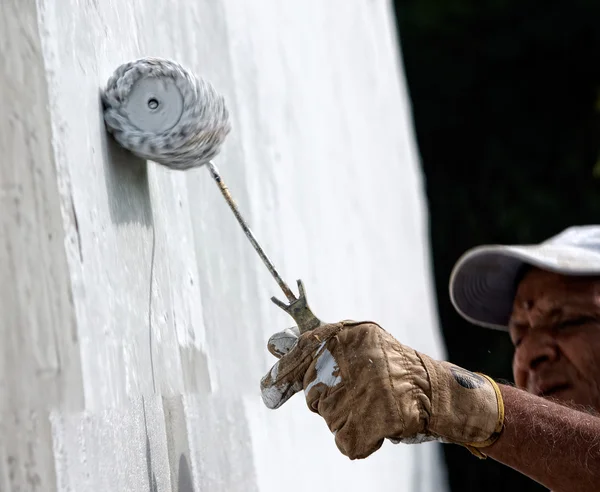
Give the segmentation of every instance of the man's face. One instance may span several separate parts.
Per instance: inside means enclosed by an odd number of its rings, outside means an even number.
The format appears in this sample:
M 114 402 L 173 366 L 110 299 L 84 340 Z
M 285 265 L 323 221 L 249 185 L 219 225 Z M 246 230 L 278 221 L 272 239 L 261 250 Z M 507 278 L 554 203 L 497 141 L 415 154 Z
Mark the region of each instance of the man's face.
M 518 286 L 509 327 L 510 335 L 515 347 L 513 363 L 513 372 L 517 386 L 539 396 L 547 396 L 563 401 L 592 407 L 600 412 L 600 279 L 587 277 L 567 277 L 537 269 L 530 269 Z

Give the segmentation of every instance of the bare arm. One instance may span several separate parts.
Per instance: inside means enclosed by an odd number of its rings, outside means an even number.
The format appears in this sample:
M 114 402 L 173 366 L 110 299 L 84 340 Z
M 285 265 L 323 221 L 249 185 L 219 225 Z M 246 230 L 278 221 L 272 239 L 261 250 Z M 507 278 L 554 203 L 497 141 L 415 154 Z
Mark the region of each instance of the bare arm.
M 509 386 L 500 386 L 505 405 L 505 428 L 501 437 L 491 446 L 483 450 L 490 457 L 514 469 L 556 492 L 578 491 L 585 492 L 595 492 L 600 490 L 600 418 L 546 400 Z

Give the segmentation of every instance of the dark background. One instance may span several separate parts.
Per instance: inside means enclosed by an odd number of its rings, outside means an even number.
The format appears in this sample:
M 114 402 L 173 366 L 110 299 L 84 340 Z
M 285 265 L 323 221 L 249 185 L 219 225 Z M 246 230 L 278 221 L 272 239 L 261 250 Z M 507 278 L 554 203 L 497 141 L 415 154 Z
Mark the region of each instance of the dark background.
M 454 311 L 448 296 L 448 281 L 453 264 L 466 249 L 484 243 L 520 243 L 539 242 L 569 226 L 600 222 L 600 165 L 599 161 L 600 111 L 600 1 L 535 1 L 395 0 L 402 52 L 429 203 L 430 229 L 439 313 L 450 360 L 459 365 L 513 382 L 511 366 L 512 349 L 506 334 L 471 326 Z M 444 446 L 452 491 L 545 491 L 523 476 L 491 460 L 479 460 L 460 446 Z

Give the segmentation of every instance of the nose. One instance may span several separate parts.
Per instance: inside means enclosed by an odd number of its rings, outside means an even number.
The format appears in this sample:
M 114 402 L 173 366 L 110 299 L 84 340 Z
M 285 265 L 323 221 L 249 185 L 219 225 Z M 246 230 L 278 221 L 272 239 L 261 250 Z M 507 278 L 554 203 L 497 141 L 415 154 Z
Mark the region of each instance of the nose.
M 544 363 L 553 362 L 558 358 L 558 348 L 553 338 L 549 334 L 541 332 L 530 332 L 522 341 L 516 349 L 514 354 L 513 367 L 515 374 L 519 373 L 525 375 L 529 372 L 540 368 Z

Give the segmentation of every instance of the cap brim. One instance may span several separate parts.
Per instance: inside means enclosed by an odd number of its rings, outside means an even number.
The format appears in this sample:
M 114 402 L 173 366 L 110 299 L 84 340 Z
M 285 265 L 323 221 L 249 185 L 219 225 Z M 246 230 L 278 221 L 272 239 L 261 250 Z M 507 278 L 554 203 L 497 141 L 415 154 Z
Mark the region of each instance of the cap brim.
M 522 268 L 527 265 L 566 275 L 600 275 L 600 253 L 572 246 L 549 244 L 519 246 L 497 245 L 476 247 L 464 254 L 457 262 L 452 272 L 449 285 L 451 302 L 462 317 L 473 323 L 484 327 L 501 330 L 507 330 L 517 286 L 517 281 Z

